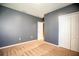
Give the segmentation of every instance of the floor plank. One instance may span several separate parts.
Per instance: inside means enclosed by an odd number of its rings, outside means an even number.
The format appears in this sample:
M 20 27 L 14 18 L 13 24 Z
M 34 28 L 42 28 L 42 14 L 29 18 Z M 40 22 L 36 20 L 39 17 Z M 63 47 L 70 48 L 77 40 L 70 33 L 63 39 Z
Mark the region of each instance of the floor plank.
M 35 41 L 29 42 L 31 43 L 26 43 L 19 45 L 13 46 L 8 48 L 0 49 L 0 55 L 3 56 L 79 56 L 79 52 L 74 51 L 60 47 L 56 46 L 45 41 L 33 40 Z

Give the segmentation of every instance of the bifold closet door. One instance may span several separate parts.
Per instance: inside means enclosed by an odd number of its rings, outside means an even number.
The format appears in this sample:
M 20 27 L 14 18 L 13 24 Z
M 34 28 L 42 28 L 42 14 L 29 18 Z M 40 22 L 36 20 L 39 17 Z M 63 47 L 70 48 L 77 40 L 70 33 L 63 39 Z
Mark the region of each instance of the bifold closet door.
M 69 49 L 70 49 L 70 17 L 66 15 L 61 15 L 63 16 L 59 16 L 59 46 Z
M 79 53 L 79 12 L 75 12 L 75 13 L 70 14 L 72 22 L 71 20 L 71 50 L 78 51 Z
M 70 49 L 75 51 L 79 51 L 79 12 L 75 12 L 73 13 L 72 13 L 64 15 L 59 16 L 59 46 Z

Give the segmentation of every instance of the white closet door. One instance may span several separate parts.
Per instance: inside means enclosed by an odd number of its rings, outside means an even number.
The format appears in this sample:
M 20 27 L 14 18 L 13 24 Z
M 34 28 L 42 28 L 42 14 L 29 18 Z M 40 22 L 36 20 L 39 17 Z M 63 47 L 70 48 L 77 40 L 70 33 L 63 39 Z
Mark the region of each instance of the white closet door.
M 79 51 L 79 12 L 77 12 L 72 14 L 71 15 L 71 21 L 72 19 L 71 24 L 71 50 L 78 51 Z
M 66 15 L 61 15 L 63 16 L 59 16 L 59 46 L 69 49 L 70 49 L 70 17 Z
M 75 13 L 71 13 L 66 15 L 59 16 L 59 46 L 70 49 L 75 51 L 79 51 L 79 12 L 73 12 Z

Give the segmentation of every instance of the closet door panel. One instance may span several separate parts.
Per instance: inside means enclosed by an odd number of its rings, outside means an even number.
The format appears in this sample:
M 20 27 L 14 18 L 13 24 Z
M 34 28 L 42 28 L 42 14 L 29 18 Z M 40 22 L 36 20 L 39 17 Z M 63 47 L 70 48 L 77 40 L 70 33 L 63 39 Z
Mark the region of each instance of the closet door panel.
M 72 19 L 71 26 L 71 50 L 78 51 L 79 51 L 79 12 L 75 13 L 73 13 L 71 17 L 72 18 L 71 21 Z
M 59 16 L 59 46 L 69 49 L 70 49 L 70 17 L 67 15 L 61 15 L 63 16 Z

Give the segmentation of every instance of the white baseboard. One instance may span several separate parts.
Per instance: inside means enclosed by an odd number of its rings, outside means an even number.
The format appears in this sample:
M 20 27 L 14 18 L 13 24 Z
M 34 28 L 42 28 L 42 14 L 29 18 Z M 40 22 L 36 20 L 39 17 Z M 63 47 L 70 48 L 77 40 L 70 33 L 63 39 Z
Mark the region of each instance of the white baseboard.
M 13 44 L 8 46 L 0 47 L 0 49 L 3 49 L 15 46 L 27 43 L 29 43 L 37 40 L 32 40 L 30 41 L 23 42 L 21 43 Z

